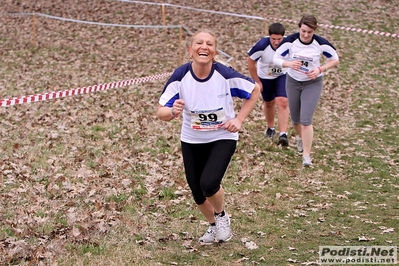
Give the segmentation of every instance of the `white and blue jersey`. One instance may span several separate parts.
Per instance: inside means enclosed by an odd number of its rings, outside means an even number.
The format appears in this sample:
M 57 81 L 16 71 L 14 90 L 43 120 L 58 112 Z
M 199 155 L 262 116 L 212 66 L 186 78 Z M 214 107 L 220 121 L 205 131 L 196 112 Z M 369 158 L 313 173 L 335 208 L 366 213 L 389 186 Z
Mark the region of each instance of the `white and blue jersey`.
M 189 143 L 206 143 L 224 139 L 238 140 L 238 133 L 230 132 L 222 128 L 225 122 L 236 117 L 234 107 L 233 97 L 237 97 L 241 99 L 249 99 L 255 86 L 254 81 L 250 78 L 239 73 L 232 68 L 217 62 L 212 65 L 212 70 L 208 77 L 204 79 L 200 79 L 196 77 L 193 71 L 191 63 L 185 64 L 176 69 L 166 84 L 159 100 L 159 104 L 162 106 L 172 107 L 175 100 L 182 99 L 185 101 L 181 134 L 181 141 Z
M 247 53 L 251 59 L 257 62 L 257 74 L 259 78 L 264 79 L 274 79 L 286 73 L 286 69 L 273 63 L 273 60 L 275 52 L 271 44 L 269 35 L 262 38 L 250 49 L 249 49 Z
M 339 57 L 334 46 L 324 38 L 317 35 L 313 35 L 313 40 L 308 44 L 301 42 L 299 32 L 290 35 L 283 39 L 276 51 L 273 62 L 277 65 L 281 67 L 284 60 L 292 61 L 297 60 L 302 60 L 302 65 L 300 71 L 295 70 L 291 68 L 288 68 L 287 73 L 289 75 L 293 78 L 298 81 L 306 81 L 310 80 L 306 73 L 320 66 L 321 55 L 323 55 L 329 60 L 339 60 Z

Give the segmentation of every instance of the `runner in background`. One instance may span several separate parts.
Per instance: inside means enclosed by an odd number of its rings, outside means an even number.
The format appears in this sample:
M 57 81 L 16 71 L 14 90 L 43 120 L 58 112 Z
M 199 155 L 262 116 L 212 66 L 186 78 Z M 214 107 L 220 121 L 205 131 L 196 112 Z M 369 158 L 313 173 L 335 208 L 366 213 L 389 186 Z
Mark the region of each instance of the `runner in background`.
M 292 122 L 297 135 L 297 147 L 299 152 L 303 152 L 303 166 L 307 167 L 312 166 L 311 153 L 314 132 L 312 123 L 313 117 L 315 111 L 322 92 L 323 80 L 323 73 L 329 69 L 338 65 L 339 61 L 339 57 L 333 45 L 324 38 L 315 34 L 317 27 L 317 19 L 312 15 L 304 15 L 298 24 L 299 28 L 299 32 L 290 35 L 285 38 L 276 51 L 273 62 L 280 67 L 287 67 L 286 88 Z M 321 61 L 323 54 L 327 59 L 327 63 L 321 67 Z
M 203 244 L 221 243 L 229 240 L 232 236 L 229 216 L 225 210 L 224 193 L 221 183 L 235 151 L 238 138 L 238 132 L 241 128 L 244 121 L 254 107 L 260 95 L 259 85 L 250 78 L 239 73 L 232 68 L 215 61 L 217 54 L 217 41 L 215 35 L 209 31 L 205 30 L 194 34 L 188 48 L 189 55 L 192 61 L 177 68 L 167 82 L 160 97 L 157 113 L 157 117 L 164 121 L 169 121 L 182 115 L 182 126 L 180 137 L 186 178 L 194 199 L 200 211 L 205 217 L 209 223 L 209 228 L 199 240 Z M 245 100 L 237 114 L 235 114 L 233 97 Z
M 249 72 L 252 78 L 259 84 L 263 100 L 263 110 L 267 125 L 267 129 L 265 133 L 266 137 L 272 138 L 275 134 L 275 121 L 276 107 L 277 105 L 278 117 L 279 137 L 278 144 L 284 146 L 288 146 L 288 135 L 287 137 L 289 114 L 288 103 L 285 86 L 286 80 L 286 69 L 275 65 L 273 62 L 275 51 L 284 38 L 285 30 L 284 26 L 279 23 L 274 23 L 270 25 L 268 30 L 269 36 L 263 37 L 247 52 L 248 56 L 247 63 Z

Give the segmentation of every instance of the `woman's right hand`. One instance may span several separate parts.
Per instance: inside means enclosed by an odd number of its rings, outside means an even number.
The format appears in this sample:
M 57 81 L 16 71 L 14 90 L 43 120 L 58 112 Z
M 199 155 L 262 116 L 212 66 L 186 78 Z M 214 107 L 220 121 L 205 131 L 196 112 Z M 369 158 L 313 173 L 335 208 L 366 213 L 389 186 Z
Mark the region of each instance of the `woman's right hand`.
M 302 65 L 302 61 L 298 60 L 293 60 L 295 61 L 290 61 L 290 65 L 289 67 L 295 70 L 300 70 L 300 68 Z
M 183 111 L 185 103 L 183 99 L 177 99 L 173 104 L 173 115 L 176 117 L 178 117 Z

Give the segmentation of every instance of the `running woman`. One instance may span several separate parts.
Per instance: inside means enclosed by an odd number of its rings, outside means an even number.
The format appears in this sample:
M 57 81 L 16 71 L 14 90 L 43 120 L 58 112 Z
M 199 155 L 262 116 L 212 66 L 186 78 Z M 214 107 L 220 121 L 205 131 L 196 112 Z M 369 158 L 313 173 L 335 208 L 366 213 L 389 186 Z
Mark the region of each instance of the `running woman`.
M 275 65 L 273 62 L 274 55 L 277 48 L 284 38 L 285 33 L 285 29 L 283 25 L 279 23 L 274 23 L 270 25 L 268 30 L 269 36 L 263 37 L 247 52 L 248 56 L 247 63 L 249 72 L 252 78 L 259 84 L 263 100 L 263 110 L 267 125 L 265 136 L 271 138 L 275 135 L 275 121 L 276 107 L 277 105 L 278 115 L 279 136 L 278 145 L 287 146 L 289 144 L 287 135 L 289 115 L 288 103 L 285 86 L 286 80 L 286 69 Z
M 258 100 L 260 93 L 259 86 L 252 79 L 241 74 L 230 67 L 216 61 L 217 51 L 217 40 L 214 34 L 206 29 L 193 35 L 188 50 L 192 62 L 184 64 L 176 69 L 166 84 L 160 97 L 157 113 L 157 117 L 164 121 L 169 121 L 182 115 L 182 126 L 180 136 L 185 174 L 195 202 L 199 210 L 205 217 L 209 223 L 209 227 L 203 236 L 199 238 L 200 244 L 209 244 L 228 241 L 232 236 L 230 225 L 230 219 L 224 207 L 224 192 L 221 183 L 235 151 L 238 138 L 238 132 Z M 242 98 L 244 101 L 237 115 L 235 114 L 233 97 Z
M 297 135 L 297 147 L 298 151 L 303 153 L 303 166 L 308 167 L 312 166 L 311 153 L 311 149 L 314 135 L 312 122 L 315 111 L 322 92 L 323 80 L 323 73 L 339 64 L 339 57 L 333 45 L 324 38 L 315 34 L 317 27 L 317 19 L 312 15 L 304 15 L 298 24 L 299 28 L 299 32 L 290 35 L 285 38 L 277 49 L 274 58 L 273 63 L 281 67 L 287 67 L 286 88 L 292 122 Z M 325 66 L 320 64 L 323 55 L 327 58 Z

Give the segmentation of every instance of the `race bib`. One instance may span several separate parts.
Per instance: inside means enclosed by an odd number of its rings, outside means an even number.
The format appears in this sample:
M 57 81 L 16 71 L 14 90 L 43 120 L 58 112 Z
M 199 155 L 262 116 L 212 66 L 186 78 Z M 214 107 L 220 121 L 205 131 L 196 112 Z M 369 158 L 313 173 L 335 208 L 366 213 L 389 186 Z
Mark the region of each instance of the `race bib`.
M 300 67 L 300 71 L 307 73 L 309 72 L 312 67 L 313 63 L 313 58 L 299 55 L 298 54 L 294 54 L 293 57 L 293 59 L 302 61 L 302 66 Z
M 282 67 L 278 67 L 277 65 L 270 64 L 268 67 L 268 75 L 271 76 L 277 77 L 278 76 L 285 74 Z
M 223 126 L 226 121 L 226 118 L 225 111 L 222 106 L 221 108 L 216 109 L 212 110 L 202 110 L 190 111 L 191 121 L 191 128 L 195 130 L 206 131 L 217 130 Z

